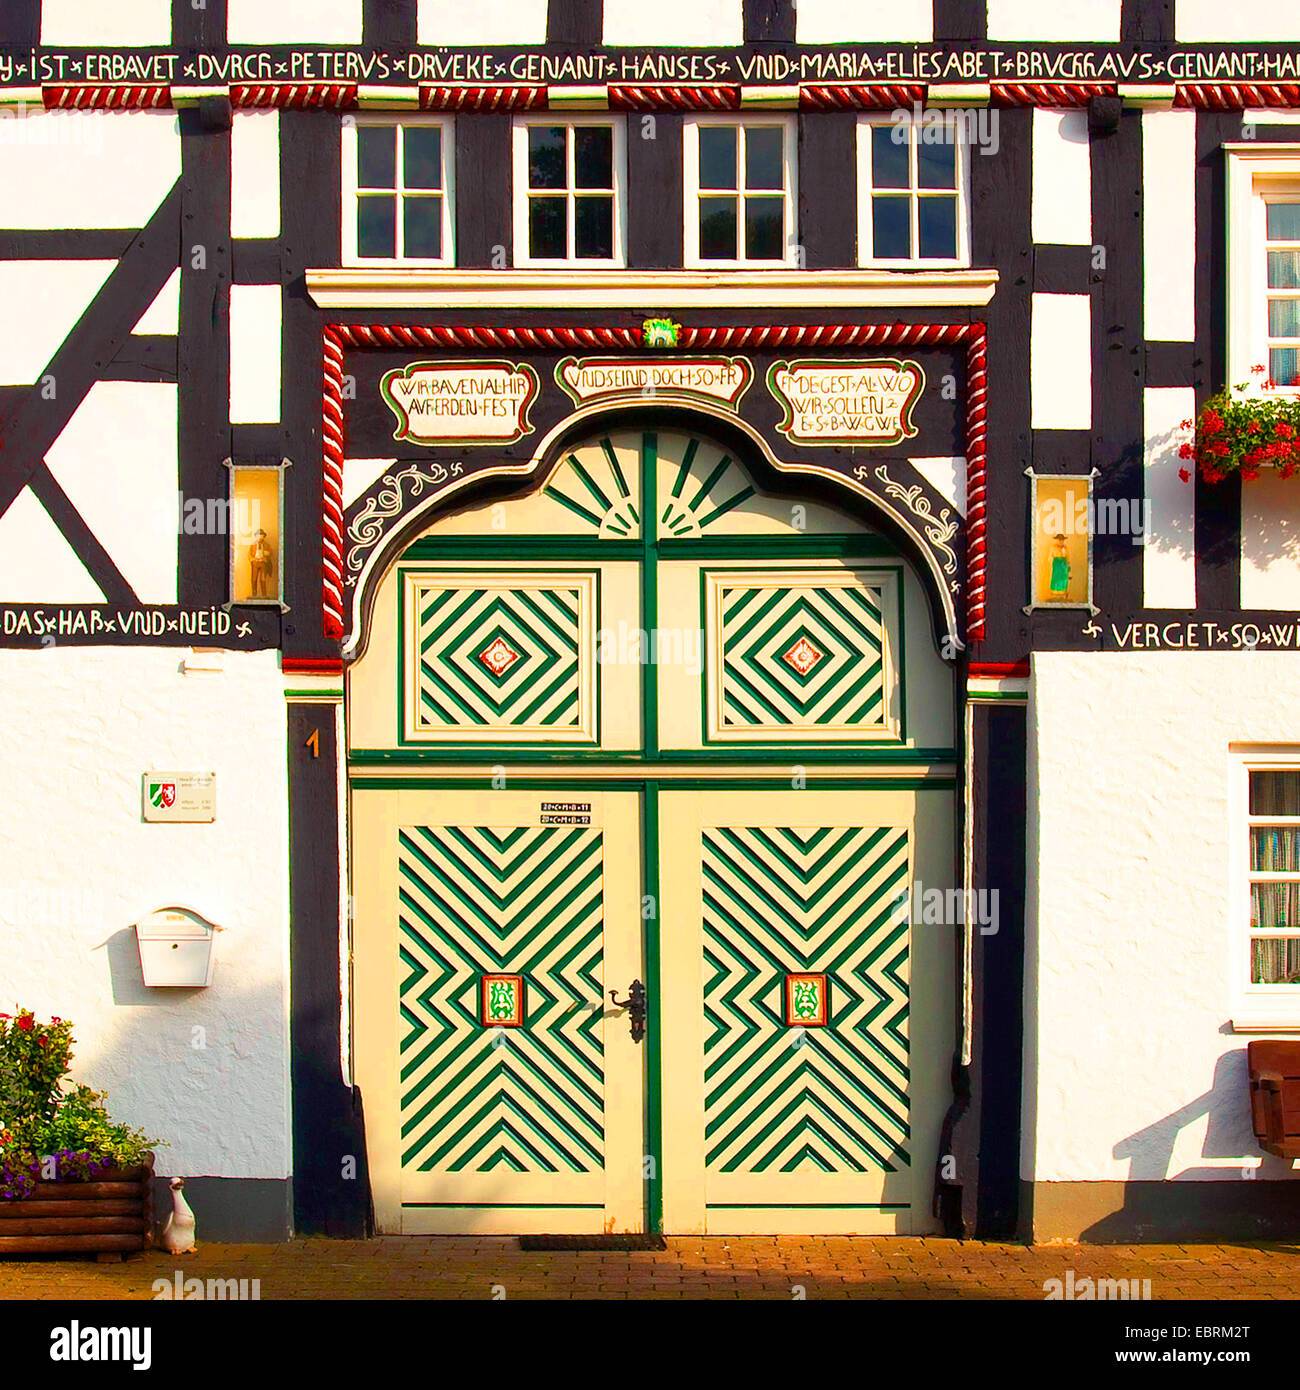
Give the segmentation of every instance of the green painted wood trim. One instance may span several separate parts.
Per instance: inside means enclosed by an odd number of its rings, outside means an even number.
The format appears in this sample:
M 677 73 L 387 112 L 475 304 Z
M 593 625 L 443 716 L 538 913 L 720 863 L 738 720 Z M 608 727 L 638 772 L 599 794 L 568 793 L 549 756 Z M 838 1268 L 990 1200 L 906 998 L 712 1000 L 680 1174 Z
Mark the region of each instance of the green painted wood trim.
M 596 763 L 617 767 L 645 766 L 650 773 L 665 765 L 686 762 L 720 766 L 789 765 L 797 759 L 801 763 L 849 763 L 863 766 L 953 763 L 956 759 L 955 748 L 931 747 L 908 748 L 889 743 L 878 745 L 814 745 L 784 744 L 777 750 L 768 745 L 739 745 L 746 750 L 743 755 L 705 749 L 663 750 L 654 758 L 645 758 L 635 752 L 620 754 L 580 748 L 572 751 L 560 745 L 544 751 L 534 747 L 506 748 L 493 744 L 496 764 L 573 762 Z M 489 762 L 482 749 L 450 748 L 358 749 L 348 754 L 348 764 L 362 767 L 409 766 Z
M 736 537 L 663 538 L 656 544 L 662 559 L 699 559 L 742 558 L 755 559 L 778 556 L 782 559 L 819 558 L 842 556 L 877 558 L 900 558 L 900 552 L 884 538 L 876 536 L 790 536 L 756 534 Z
M 657 508 L 657 432 L 645 431 L 642 435 L 641 464 L 642 548 L 640 577 L 641 597 L 641 627 L 647 635 L 657 631 L 657 566 L 656 543 L 658 529 Z M 647 758 L 654 759 L 658 753 L 658 665 L 646 660 L 642 665 L 642 747 Z
M 415 542 L 403 552 L 400 560 L 430 562 L 449 560 L 482 562 L 485 568 L 498 560 L 560 560 L 566 562 L 580 559 L 585 561 L 625 559 L 640 560 L 645 552 L 641 540 L 596 540 L 583 536 L 545 536 L 494 539 L 490 536 L 474 537 L 458 537 L 440 538 L 425 537 Z
M 663 1159 L 663 1122 L 661 968 L 659 824 L 659 784 L 647 782 L 643 798 L 643 893 L 654 906 L 654 916 L 646 921 L 644 939 L 647 999 L 646 1066 L 646 1151 L 651 1160 L 651 1169 L 646 1185 L 646 1230 L 651 1233 L 663 1233 L 662 1163 Z
M 505 1210 L 604 1210 L 603 1203 L 472 1203 L 402 1202 L 401 1209 Z
M 319 689 L 285 689 L 283 693 L 286 701 L 325 702 L 342 700 L 345 692 L 340 688 L 323 688 Z
M 811 1203 L 789 1202 L 787 1203 L 705 1203 L 706 1210 L 876 1210 L 911 1210 L 912 1203 L 887 1204 L 883 1203 Z
M 969 703 L 990 703 L 1001 702 L 1027 704 L 1028 692 L 988 692 L 967 690 L 966 698 Z
M 877 778 L 845 777 L 808 777 L 807 787 L 822 790 L 953 790 L 957 784 L 954 777 L 937 777 L 897 775 Z M 395 774 L 388 775 L 367 775 L 350 777 L 350 785 L 357 790 L 395 790 L 492 788 L 495 779 L 489 775 L 459 778 L 440 776 L 422 778 Z M 657 785 L 675 790 L 791 790 L 789 777 L 729 777 L 713 779 L 661 775 L 654 779 Z M 509 777 L 509 786 L 543 791 L 562 787 L 596 791 L 627 791 L 628 783 L 586 777 L 557 775 L 549 777 Z

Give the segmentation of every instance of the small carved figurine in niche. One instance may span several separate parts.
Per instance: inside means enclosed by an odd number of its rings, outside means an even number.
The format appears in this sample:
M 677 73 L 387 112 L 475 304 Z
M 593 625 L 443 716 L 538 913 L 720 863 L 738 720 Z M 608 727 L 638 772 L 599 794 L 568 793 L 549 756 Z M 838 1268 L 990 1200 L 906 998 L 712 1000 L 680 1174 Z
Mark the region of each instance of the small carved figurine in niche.
M 1052 595 L 1063 596 L 1068 592 L 1071 576 L 1071 571 L 1066 548 L 1065 534 L 1058 533 L 1053 537 L 1054 543 L 1051 560 L 1048 590 Z
M 274 560 L 274 549 L 267 540 L 265 530 L 259 528 L 254 534 L 253 543 L 247 548 L 250 566 L 250 596 L 254 598 L 266 598 L 273 597 L 269 590 Z

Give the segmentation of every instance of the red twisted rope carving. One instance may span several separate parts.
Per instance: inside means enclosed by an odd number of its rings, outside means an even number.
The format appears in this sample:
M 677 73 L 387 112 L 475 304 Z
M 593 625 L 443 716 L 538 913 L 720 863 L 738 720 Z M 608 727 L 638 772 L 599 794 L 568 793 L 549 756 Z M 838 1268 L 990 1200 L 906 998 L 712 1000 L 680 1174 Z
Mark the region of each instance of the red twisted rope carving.
M 1092 96 L 1115 95 L 1117 88 L 1112 84 L 1100 83 L 1047 84 L 1033 83 L 1029 84 L 992 84 L 991 89 L 991 102 L 995 105 L 1009 107 L 1027 106 L 1060 107 L 1085 106 Z
M 232 85 L 230 89 L 232 103 L 236 108 L 253 107 L 272 107 L 294 109 L 342 109 L 357 105 L 357 84 L 314 83 L 276 84 L 241 83 Z
M 610 109 L 635 111 L 676 110 L 699 111 L 734 110 L 740 108 L 740 87 L 735 85 L 646 85 L 612 84 L 608 88 L 608 102 Z
M 323 629 L 325 637 L 342 639 L 345 629 L 343 585 L 343 512 L 342 489 L 344 445 L 342 400 L 343 380 L 343 344 L 334 328 L 328 325 L 324 333 L 323 354 L 322 446 L 323 450 L 322 533 L 322 587 Z
M 800 87 L 800 106 L 812 110 L 841 110 L 852 109 L 873 110 L 910 109 L 914 103 L 924 102 L 926 89 L 922 84 L 889 85 L 884 84 L 805 84 Z
M 443 85 L 421 85 L 419 89 L 420 107 L 426 110 L 451 110 L 497 111 L 530 109 L 545 106 L 547 94 L 545 86 L 483 86 L 471 87 Z
M 1180 84 L 1176 89 L 1174 106 L 1210 110 L 1231 110 L 1252 107 L 1292 107 L 1300 105 L 1300 85 L 1294 84 Z
M 966 434 L 967 472 L 967 638 L 971 643 L 984 640 L 986 624 L 986 485 L 987 333 L 984 324 L 972 324 L 967 353 L 967 411 Z
M 72 109 L 150 109 L 171 107 L 170 87 L 166 85 L 54 85 L 41 88 L 42 105 L 47 109 L 67 110 Z

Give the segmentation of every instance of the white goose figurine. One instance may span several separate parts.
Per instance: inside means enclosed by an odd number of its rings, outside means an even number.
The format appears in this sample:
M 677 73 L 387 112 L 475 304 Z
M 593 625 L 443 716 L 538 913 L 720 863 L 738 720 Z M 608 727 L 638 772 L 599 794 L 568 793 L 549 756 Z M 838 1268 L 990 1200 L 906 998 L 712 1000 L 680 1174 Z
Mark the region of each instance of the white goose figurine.
M 175 1177 L 170 1180 L 169 1186 L 173 1195 L 173 1210 L 167 1217 L 161 1234 L 161 1244 L 166 1251 L 173 1254 L 195 1253 L 195 1216 L 183 1195 L 183 1178 Z

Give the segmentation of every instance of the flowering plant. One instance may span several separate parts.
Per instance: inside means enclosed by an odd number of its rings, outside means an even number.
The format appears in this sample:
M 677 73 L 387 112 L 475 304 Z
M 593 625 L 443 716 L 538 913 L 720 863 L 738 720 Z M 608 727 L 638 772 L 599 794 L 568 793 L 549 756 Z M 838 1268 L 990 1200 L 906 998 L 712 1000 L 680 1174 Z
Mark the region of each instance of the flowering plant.
M 137 1166 L 157 1143 L 138 1130 L 109 1119 L 102 1095 L 81 1084 L 62 1089 L 72 1056 L 72 1024 L 57 1018 L 44 1025 L 27 1009 L 14 1016 L 0 1013 L 0 1200 L 30 1196 L 39 1181 L 95 1178 L 112 1169 Z
M 1292 396 L 1247 394 L 1248 383 L 1225 387 L 1207 400 L 1196 420 L 1183 420 L 1181 428 L 1195 430 L 1193 439 L 1180 445 L 1179 458 L 1193 462 L 1204 481 L 1216 484 L 1235 472 L 1248 481 L 1258 477 L 1262 467 L 1275 467 L 1279 477 L 1289 478 L 1300 469 L 1300 399 Z M 1277 388 L 1270 378 L 1261 383 L 1265 394 Z M 1191 479 L 1191 471 L 1184 466 L 1179 473 L 1184 482 Z M 1251 369 L 1253 374 L 1265 374 L 1266 368 L 1260 364 Z

